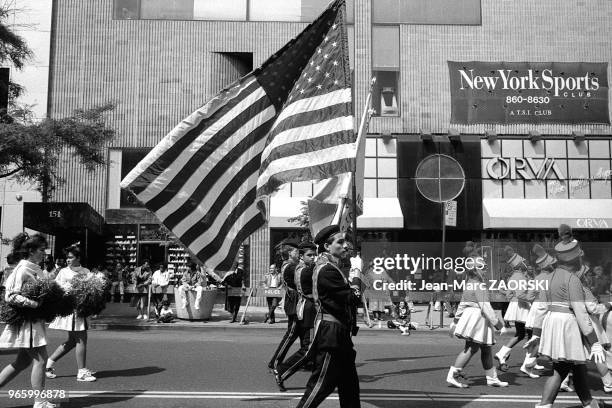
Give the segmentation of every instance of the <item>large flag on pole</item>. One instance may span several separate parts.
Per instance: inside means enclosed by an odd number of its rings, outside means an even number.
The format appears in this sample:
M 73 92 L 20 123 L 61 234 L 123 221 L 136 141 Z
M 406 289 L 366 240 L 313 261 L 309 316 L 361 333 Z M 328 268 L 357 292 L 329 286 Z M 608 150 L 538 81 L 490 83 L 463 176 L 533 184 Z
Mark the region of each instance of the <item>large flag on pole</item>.
M 319 17 L 260 67 L 223 90 L 211 100 L 177 125 L 121 182 L 121 187 L 130 191 L 200 260 L 210 268 L 221 271 L 230 270 L 242 242 L 265 223 L 265 219 L 258 209 L 257 199 L 272 193 L 282 184 L 292 181 L 325 178 L 354 169 L 355 161 L 347 39 L 344 24 L 345 0 L 334 0 Z
M 342 173 L 330 178 L 316 182 L 313 197 L 307 201 L 310 231 L 313 238 L 324 228 L 331 225 L 338 225 L 341 231 L 345 232 L 352 226 L 356 232 L 357 226 L 353 224 L 357 217 L 363 213 L 363 203 L 365 152 L 365 142 L 369 121 L 372 114 L 371 99 L 371 90 L 366 100 L 354 148 L 356 155 L 356 166 L 353 172 Z M 355 197 L 352 193 L 353 183 L 355 184 Z M 372 79 L 371 85 L 372 87 L 376 79 Z M 355 199 L 355 205 L 352 204 Z

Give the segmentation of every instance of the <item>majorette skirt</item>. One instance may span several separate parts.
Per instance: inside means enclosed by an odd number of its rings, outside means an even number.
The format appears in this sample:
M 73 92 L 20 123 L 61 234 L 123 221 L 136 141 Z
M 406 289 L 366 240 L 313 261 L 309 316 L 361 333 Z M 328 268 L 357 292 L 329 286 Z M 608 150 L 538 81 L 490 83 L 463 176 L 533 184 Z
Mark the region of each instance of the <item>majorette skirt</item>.
M 588 360 L 588 355 L 586 349 L 583 344 L 581 333 L 575 315 L 571 313 L 549 311 L 543 321 L 541 337 L 539 347 L 539 353 L 550 358 L 554 361 L 564 361 L 583 364 Z
M 474 307 L 467 307 L 463 312 L 456 326 L 454 333 L 456 337 L 472 342 L 487 345 L 491 345 L 495 344 L 494 329 L 493 325 L 483 316 L 480 308 Z
M 44 322 L 45 321 L 39 320 L 31 322 L 27 321 L 18 326 L 16 325 L 6 325 L 0 335 L 0 348 L 31 348 L 44 346 L 47 344 L 46 337 L 46 330 Z
M 509 302 L 508 308 L 504 316 L 504 320 L 510 322 L 521 322 L 525 323 L 528 317 L 530 309 L 530 305 L 525 302 L 519 301 L 515 299 Z
M 88 330 L 88 324 L 87 319 L 78 316 L 74 313 L 67 316 L 58 316 L 49 324 L 49 328 L 52 329 L 68 331 L 84 331 Z
M 533 302 L 529 310 L 526 321 L 525 322 L 525 326 L 527 329 L 531 329 L 534 327 L 536 314 L 537 316 L 536 310 L 541 302 L 536 301 L 534 302 Z

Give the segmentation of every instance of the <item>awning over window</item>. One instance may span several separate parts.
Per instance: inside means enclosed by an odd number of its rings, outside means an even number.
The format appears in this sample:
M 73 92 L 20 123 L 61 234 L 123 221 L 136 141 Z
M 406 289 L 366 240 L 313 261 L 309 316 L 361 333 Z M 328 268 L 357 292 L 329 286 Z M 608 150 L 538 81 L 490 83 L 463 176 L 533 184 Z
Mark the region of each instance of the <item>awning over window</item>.
M 364 210 L 362 215 L 358 217 L 357 223 L 359 229 L 403 229 L 404 219 L 398 198 L 364 198 Z M 288 219 L 294 217 L 300 213 L 302 206 L 301 202 L 309 198 L 289 197 L 277 197 L 275 196 L 271 198 L 270 207 L 270 217 L 269 224 L 271 228 L 297 228 L 300 226 L 287 222 Z
M 101 235 L 104 221 L 104 218 L 87 203 L 68 203 L 64 202 L 38 203 L 26 202 L 23 207 L 24 215 L 24 227 L 37 231 L 54 235 L 63 230 L 78 228 L 86 228 L 90 231 L 95 233 Z
M 555 229 L 562 223 L 569 225 L 573 228 L 580 229 L 612 229 L 612 200 L 606 199 L 483 199 L 483 228 L 488 229 Z

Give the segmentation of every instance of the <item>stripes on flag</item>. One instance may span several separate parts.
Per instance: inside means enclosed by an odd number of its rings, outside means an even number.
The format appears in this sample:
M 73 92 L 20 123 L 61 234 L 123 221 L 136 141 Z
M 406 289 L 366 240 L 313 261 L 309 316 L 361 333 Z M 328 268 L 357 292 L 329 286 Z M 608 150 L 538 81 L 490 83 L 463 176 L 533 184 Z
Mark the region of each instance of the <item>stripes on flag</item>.
M 153 150 L 122 182 L 122 187 L 127 188 L 169 228 L 190 251 L 210 267 L 217 270 L 228 270 L 234 260 L 235 252 L 242 241 L 265 223 L 255 201 L 257 177 L 267 134 L 277 113 L 263 89 L 254 77 L 245 77 L 234 90 L 233 96 L 208 117 L 206 105 L 188 117 L 157 145 Z
M 268 193 L 288 181 L 324 178 L 355 169 L 355 155 L 348 56 L 344 23 L 344 0 L 334 0 L 318 18 L 256 70 L 228 87 L 177 125 L 121 182 L 121 187 L 130 191 L 169 228 L 194 256 L 214 270 L 227 271 L 232 266 L 242 241 L 266 223 L 257 204 L 262 193 Z

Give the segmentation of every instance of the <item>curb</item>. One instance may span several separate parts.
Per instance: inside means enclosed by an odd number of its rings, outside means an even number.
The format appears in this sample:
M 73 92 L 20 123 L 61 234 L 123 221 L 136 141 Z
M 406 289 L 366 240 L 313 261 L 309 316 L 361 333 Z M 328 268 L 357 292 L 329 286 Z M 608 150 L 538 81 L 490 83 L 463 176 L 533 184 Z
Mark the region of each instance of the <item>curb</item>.
M 267 331 L 284 332 L 287 326 L 284 321 L 273 326 L 259 322 L 247 325 L 212 322 L 201 321 L 193 324 L 185 324 L 178 322 L 180 324 L 166 323 L 167 324 L 159 323 L 135 324 L 131 323 L 102 323 L 104 322 L 96 323 L 90 322 L 89 326 L 91 330 L 139 331 L 205 331 L 211 329 L 225 331 L 235 331 L 239 330 L 260 331 L 265 332 Z M 359 328 L 359 334 L 363 333 L 374 334 L 378 332 L 385 333 L 393 333 L 393 331 L 384 326 L 381 329 L 376 326 L 370 328 L 360 323 Z M 412 334 L 427 333 L 441 333 L 448 336 L 448 325 L 442 328 L 436 327 L 430 330 L 428 326 L 421 326 L 418 330 L 412 332 Z

